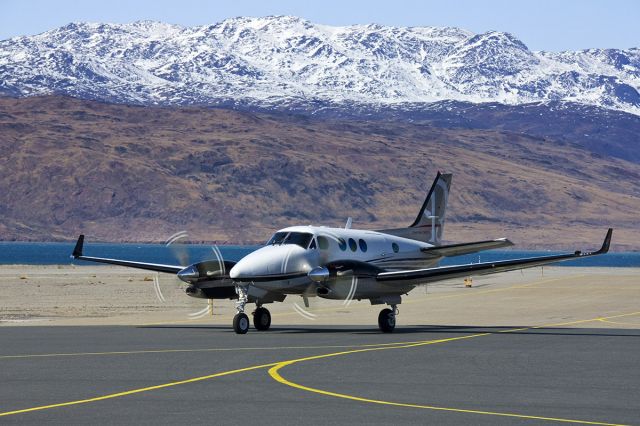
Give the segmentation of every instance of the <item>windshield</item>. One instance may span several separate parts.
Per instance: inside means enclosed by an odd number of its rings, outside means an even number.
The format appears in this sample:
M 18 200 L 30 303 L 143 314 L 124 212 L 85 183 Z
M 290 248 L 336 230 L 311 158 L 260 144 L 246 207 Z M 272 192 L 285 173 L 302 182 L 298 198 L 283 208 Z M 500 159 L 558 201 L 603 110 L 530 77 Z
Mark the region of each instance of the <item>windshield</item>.
M 282 244 L 282 242 L 288 234 L 287 232 L 276 232 L 270 239 L 266 244 L 267 245 L 278 245 Z
M 267 245 L 295 244 L 301 247 L 306 249 L 309 245 L 313 238 L 313 234 L 308 233 L 296 232 L 276 232 L 272 237 L 267 243 Z

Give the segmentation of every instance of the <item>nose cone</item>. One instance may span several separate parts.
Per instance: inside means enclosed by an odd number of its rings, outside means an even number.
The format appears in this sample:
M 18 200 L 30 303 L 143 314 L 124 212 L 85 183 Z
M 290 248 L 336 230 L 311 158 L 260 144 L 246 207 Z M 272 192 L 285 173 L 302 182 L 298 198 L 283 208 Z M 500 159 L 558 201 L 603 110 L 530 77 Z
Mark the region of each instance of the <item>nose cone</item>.
M 197 269 L 194 265 L 191 265 L 178 272 L 177 275 L 179 279 L 185 282 L 190 283 L 197 280 L 198 279 L 200 274 L 199 273 Z
M 240 260 L 231 270 L 229 274 L 230 278 L 237 281 L 250 281 L 258 279 L 280 278 L 285 279 L 289 276 L 296 274 L 306 274 L 311 268 L 308 251 L 297 245 L 283 245 L 281 246 L 269 246 L 263 247 L 251 253 Z

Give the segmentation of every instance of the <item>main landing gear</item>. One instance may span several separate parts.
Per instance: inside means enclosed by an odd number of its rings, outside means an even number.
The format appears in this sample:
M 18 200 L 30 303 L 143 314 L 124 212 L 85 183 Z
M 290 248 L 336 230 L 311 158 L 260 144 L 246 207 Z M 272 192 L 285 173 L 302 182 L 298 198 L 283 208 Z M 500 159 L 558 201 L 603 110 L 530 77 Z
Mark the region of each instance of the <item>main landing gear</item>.
M 236 304 L 237 313 L 234 317 L 233 322 L 233 329 L 238 334 L 246 334 L 250 324 L 248 316 L 243 312 L 248 301 L 247 287 L 238 285 L 236 287 L 236 292 L 238 295 L 238 301 Z M 253 322 L 256 329 L 262 331 L 270 329 L 271 319 L 270 312 L 265 308 L 259 305 L 253 313 Z
M 395 305 L 391 305 L 391 309 L 387 308 L 382 310 L 379 314 L 378 319 L 378 323 L 379 327 L 382 332 L 389 333 L 393 332 L 396 324 L 396 316 L 398 315 L 399 311 Z
M 271 320 L 271 316 L 269 310 L 263 307 L 259 306 L 253 313 L 253 322 L 256 329 L 261 331 L 265 331 L 270 328 Z

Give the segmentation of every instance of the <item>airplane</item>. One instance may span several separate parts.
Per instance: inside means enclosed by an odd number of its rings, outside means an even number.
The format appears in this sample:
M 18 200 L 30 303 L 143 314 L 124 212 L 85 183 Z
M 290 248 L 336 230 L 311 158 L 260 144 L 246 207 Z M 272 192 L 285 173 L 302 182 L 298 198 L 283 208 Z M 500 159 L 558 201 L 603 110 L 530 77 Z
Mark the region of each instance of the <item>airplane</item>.
M 608 253 L 613 229 L 608 230 L 601 248 L 593 252 L 576 251 L 572 253 L 449 266 L 438 266 L 440 260 L 446 257 L 479 252 L 514 245 L 506 238 L 455 244 L 442 244 L 446 209 L 453 174 L 438 173 L 414 222 L 407 227 L 378 230 L 351 229 L 351 217 L 343 229 L 319 226 L 293 226 L 276 231 L 266 244 L 236 262 L 225 260 L 219 257 L 185 266 L 149 263 L 87 256 L 83 254 L 84 235 L 79 236 L 71 257 L 80 260 L 118 265 L 176 275 L 187 284 L 186 294 L 193 297 L 209 299 L 235 299 L 237 312 L 233 319 L 233 330 L 239 334 L 246 334 L 250 326 L 249 318 L 244 312 L 247 304 L 252 303 L 256 306 L 253 316 L 254 327 L 259 331 L 269 330 L 271 323 L 271 314 L 263 305 L 284 301 L 288 295 L 301 295 L 307 308 L 309 297 L 343 300 L 367 300 L 373 305 L 388 305 L 378 315 L 378 327 L 383 332 L 392 332 L 395 328 L 399 305 L 403 296 L 418 286 L 454 278 L 478 276 L 545 265 L 552 263 Z

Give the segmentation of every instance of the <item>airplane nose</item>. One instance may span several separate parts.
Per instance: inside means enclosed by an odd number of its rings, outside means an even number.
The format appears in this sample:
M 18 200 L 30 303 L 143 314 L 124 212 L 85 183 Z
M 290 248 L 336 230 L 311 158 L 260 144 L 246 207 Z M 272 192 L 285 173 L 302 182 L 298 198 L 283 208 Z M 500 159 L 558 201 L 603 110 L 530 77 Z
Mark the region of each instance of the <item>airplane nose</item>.
M 283 246 L 270 246 L 264 247 L 246 256 L 234 265 L 229 273 L 230 279 L 238 281 L 251 281 L 254 279 L 262 277 L 274 277 L 303 272 L 308 272 L 311 268 L 307 253 L 303 248 L 295 245 L 287 245 Z
M 230 278 L 232 279 L 236 279 L 242 275 L 241 267 L 240 269 L 237 264 L 233 266 L 229 273 Z

